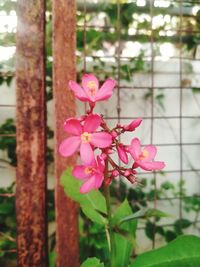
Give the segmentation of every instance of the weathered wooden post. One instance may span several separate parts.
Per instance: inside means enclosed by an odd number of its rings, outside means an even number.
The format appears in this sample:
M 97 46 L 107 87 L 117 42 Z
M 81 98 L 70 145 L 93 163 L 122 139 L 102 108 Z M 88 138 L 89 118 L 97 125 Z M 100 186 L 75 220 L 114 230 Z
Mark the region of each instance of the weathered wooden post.
M 58 145 L 66 136 L 62 128 L 64 121 L 67 117 L 74 116 L 76 110 L 74 97 L 68 89 L 68 80 L 76 78 L 75 54 L 76 48 L 76 9 L 75 0 L 53 0 L 53 88 L 55 108 L 55 118 L 56 122 L 55 137 L 55 162 L 56 184 L 56 226 L 57 267 L 79 267 L 78 228 L 77 224 L 78 220 L 78 209 L 76 204 L 65 196 L 63 189 L 60 185 L 60 176 L 67 166 L 75 164 L 75 156 L 68 159 L 64 158 L 58 154 Z
M 45 130 L 46 126 L 45 87 L 45 54 L 44 50 L 45 34 L 45 11 L 44 0 L 18 0 L 17 7 L 18 20 L 17 33 L 16 74 L 17 112 L 17 162 L 16 197 L 17 233 L 18 267 L 28 267 L 32 266 L 43 267 L 47 267 L 47 242 L 46 219 L 46 162 L 45 158 L 46 142 Z

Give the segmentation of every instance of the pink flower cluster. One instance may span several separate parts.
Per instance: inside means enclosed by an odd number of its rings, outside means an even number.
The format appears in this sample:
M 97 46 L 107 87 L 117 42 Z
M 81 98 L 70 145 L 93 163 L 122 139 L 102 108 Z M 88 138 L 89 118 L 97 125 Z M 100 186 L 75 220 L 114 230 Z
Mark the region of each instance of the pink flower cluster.
M 82 80 L 82 86 L 73 81 L 69 81 L 69 86 L 79 100 L 89 103 L 90 108 L 85 115 L 80 118 L 69 118 L 64 123 L 64 131 L 72 135 L 60 143 L 59 150 L 60 154 L 66 157 L 70 156 L 79 150 L 82 163 L 83 164 L 74 166 L 73 175 L 78 179 L 84 180 L 80 190 L 81 193 L 86 193 L 93 189 L 97 189 L 101 187 L 102 183 L 108 185 L 119 175 L 124 177 L 132 183 L 137 183 L 137 173 L 136 168 L 140 168 L 147 171 L 161 170 L 166 165 L 161 161 L 154 161 L 157 151 L 156 147 L 152 145 L 147 145 L 142 149 L 140 141 L 138 138 L 133 138 L 130 145 L 126 145 L 120 142 L 119 137 L 122 133 L 134 131 L 141 124 L 142 119 L 133 120 L 130 124 L 126 125 L 117 124 L 113 129 L 110 129 L 104 120 L 102 116 L 93 113 L 96 102 L 109 99 L 112 95 L 113 90 L 116 84 L 114 80 L 110 78 L 105 81 L 103 85 L 99 88 L 99 80 L 92 74 L 84 74 Z M 121 162 L 125 164 L 125 166 L 120 165 L 114 161 L 112 156 L 115 152 L 116 151 Z M 131 167 L 127 167 L 126 165 L 131 163 Z

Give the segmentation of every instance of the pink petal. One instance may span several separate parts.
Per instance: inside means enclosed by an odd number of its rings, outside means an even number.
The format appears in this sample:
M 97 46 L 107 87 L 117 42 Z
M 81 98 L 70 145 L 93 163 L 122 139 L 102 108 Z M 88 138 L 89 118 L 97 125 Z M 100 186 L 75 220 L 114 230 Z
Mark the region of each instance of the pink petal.
M 138 166 L 147 171 L 160 170 L 164 168 L 165 167 L 165 163 L 163 162 L 157 161 L 153 162 L 149 162 L 139 161 L 137 162 Z
M 145 146 L 142 152 L 145 153 L 146 150 L 147 152 L 147 156 L 142 160 L 145 161 L 150 161 L 154 159 L 156 155 L 157 151 L 157 148 L 156 147 L 152 145 L 147 145 L 149 146 Z
M 80 85 L 79 85 L 75 82 L 70 80 L 69 82 L 69 86 L 70 88 L 74 93 L 76 97 L 80 100 L 84 102 L 89 101 L 89 99 L 87 95 L 83 89 L 82 89 Z
M 86 180 L 83 184 L 80 189 L 80 193 L 84 194 L 87 193 L 93 189 L 97 188 L 96 187 L 96 184 L 95 175 L 91 177 Z
M 102 185 L 103 179 L 103 175 L 97 174 L 94 175 L 86 180 L 84 184 L 81 186 L 80 191 L 80 192 L 84 194 L 85 193 L 87 193 L 93 189 L 97 189 Z
M 122 162 L 126 164 L 128 163 L 128 157 L 124 147 L 122 145 L 118 145 L 120 146 L 117 146 L 117 149 L 118 155 Z
M 129 151 L 134 160 L 137 160 L 139 156 L 141 153 L 141 147 L 140 140 L 138 138 L 134 138 L 132 141 L 130 146 L 129 147 Z
M 91 133 L 89 132 L 94 132 L 100 125 L 102 121 L 102 119 L 99 115 L 95 114 L 90 114 L 86 119 L 84 125 L 84 131 L 88 132 Z
M 105 132 L 99 132 L 97 133 L 93 133 L 91 139 L 91 144 L 92 144 L 97 147 L 101 148 L 105 148 L 110 146 L 112 143 L 112 136 L 109 134 Z
M 98 155 L 97 158 L 98 167 L 100 171 L 100 172 L 104 172 L 105 166 L 105 162 L 103 158 L 103 157 Z
M 139 128 L 140 123 L 141 125 L 142 120 L 143 119 L 139 118 L 134 120 L 128 125 L 125 125 L 124 128 L 126 131 L 134 131 L 138 126 Z
M 85 171 L 87 167 L 88 166 L 82 165 L 77 165 L 73 168 L 72 175 L 78 179 L 84 179 L 89 177 L 90 175 L 91 174 L 87 174 Z
M 101 187 L 104 177 L 103 174 L 96 174 L 95 177 L 95 188 L 97 189 Z
M 71 119 L 67 119 L 64 124 L 64 130 L 69 133 L 76 135 L 81 135 L 82 131 L 82 127 L 79 120 L 78 120 L 74 118 L 69 118 Z
M 59 153 L 65 157 L 71 156 L 79 147 L 81 142 L 80 137 L 76 136 L 71 136 L 73 137 L 70 137 L 66 139 L 60 144 L 59 149 Z
M 105 100 L 111 97 L 112 96 L 112 92 L 116 84 L 116 81 L 110 78 L 106 80 L 99 90 L 95 98 L 97 101 L 104 100 Z
M 94 160 L 94 153 L 92 149 L 90 144 L 88 143 L 81 143 L 80 150 L 80 156 L 83 163 L 87 165 L 91 164 Z

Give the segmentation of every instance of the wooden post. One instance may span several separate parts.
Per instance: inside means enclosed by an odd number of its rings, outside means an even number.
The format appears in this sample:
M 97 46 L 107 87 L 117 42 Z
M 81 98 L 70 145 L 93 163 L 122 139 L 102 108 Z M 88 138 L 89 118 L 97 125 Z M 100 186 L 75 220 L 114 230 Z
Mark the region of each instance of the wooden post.
M 53 87 L 55 110 L 56 125 L 55 130 L 55 163 L 56 185 L 55 199 L 56 201 L 56 230 L 57 262 L 57 267 L 79 267 L 78 232 L 78 208 L 75 203 L 65 196 L 63 189 L 60 185 L 60 178 L 63 171 L 70 165 L 74 165 L 76 157 L 64 158 L 58 154 L 58 146 L 65 137 L 66 139 L 66 134 L 63 130 L 63 124 L 66 118 L 69 117 L 74 116 L 76 109 L 74 96 L 68 89 L 68 81 L 71 79 L 76 79 L 75 55 L 76 47 L 76 9 L 75 0 L 53 0 Z
M 17 233 L 18 267 L 47 267 L 47 249 L 46 212 L 46 162 L 45 158 L 46 142 L 45 127 L 46 129 L 45 102 L 45 67 L 44 63 L 45 57 L 44 49 L 45 33 L 44 29 L 45 21 L 45 11 L 44 0 L 18 0 L 17 6 L 18 20 L 17 32 L 16 75 L 17 111 L 17 167 L 16 190 Z

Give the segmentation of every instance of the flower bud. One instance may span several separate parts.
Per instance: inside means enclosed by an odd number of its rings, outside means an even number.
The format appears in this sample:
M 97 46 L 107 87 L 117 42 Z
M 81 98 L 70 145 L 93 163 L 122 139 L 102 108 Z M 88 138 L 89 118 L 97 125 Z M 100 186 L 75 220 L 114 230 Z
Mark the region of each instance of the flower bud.
M 112 154 L 113 152 L 113 150 L 111 149 L 107 149 L 106 152 L 108 154 Z
M 120 173 L 116 170 L 113 170 L 112 173 L 112 177 L 117 177 L 119 174 Z
M 121 161 L 126 164 L 128 163 L 128 157 L 126 153 L 125 146 L 124 146 L 121 144 L 116 147 L 117 149 L 118 155 Z
M 126 131 L 133 131 L 141 124 L 142 120 L 143 119 L 140 118 L 133 120 L 130 124 L 123 126 L 123 129 Z
M 126 177 L 131 175 L 132 174 L 132 170 L 128 169 L 124 172 L 124 176 Z
M 116 131 L 112 131 L 111 134 L 113 138 L 115 138 L 119 135 L 118 134 Z
M 101 157 L 104 161 L 107 157 L 107 154 L 103 153 L 102 152 Z

